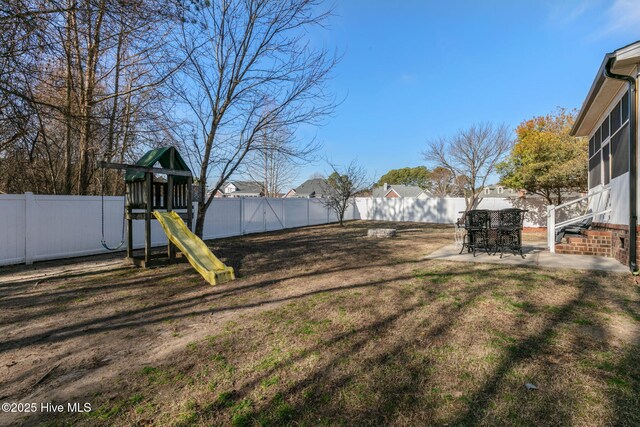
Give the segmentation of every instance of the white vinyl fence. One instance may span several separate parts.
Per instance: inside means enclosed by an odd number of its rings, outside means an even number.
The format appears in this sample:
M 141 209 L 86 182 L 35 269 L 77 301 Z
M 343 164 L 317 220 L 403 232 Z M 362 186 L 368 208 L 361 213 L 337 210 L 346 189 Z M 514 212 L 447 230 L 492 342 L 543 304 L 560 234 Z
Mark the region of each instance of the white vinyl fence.
M 7 265 L 96 254 L 108 252 L 101 246 L 101 200 L 99 196 L 69 196 L 35 195 L 28 193 L 23 195 L 0 195 L 0 265 Z M 243 198 L 215 198 L 207 212 L 203 234 L 205 239 L 219 238 L 312 225 L 324 224 L 337 221 L 336 216 L 319 199 Z M 109 246 L 116 247 L 122 239 L 123 197 L 104 197 L 105 240 Z M 168 243 L 161 227 L 156 221 L 152 221 L 152 245 L 159 246 Z M 144 227 L 142 221 L 134 221 L 134 248 L 144 247 Z M 345 219 L 353 219 L 354 213 L 352 208 L 345 214 Z
M 356 198 L 356 219 L 403 222 L 404 221 L 423 222 L 445 224 L 454 224 L 466 207 L 465 198 L 430 198 L 426 199 L 406 198 Z M 528 210 L 524 223 L 524 227 L 546 227 L 546 206 L 542 200 L 534 199 L 482 198 L 476 208 L 480 209 L 497 210 L 515 207 Z
M 101 246 L 101 200 L 99 196 L 69 196 L 35 195 L 28 193 L 23 195 L 0 195 L 0 265 L 6 265 L 103 253 L 108 252 Z M 212 239 L 298 227 L 331 223 L 337 220 L 335 214 L 318 199 L 292 198 L 215 198 L 207 212 L 204 229 L 204 239 Z M 386 221 L 409 221 L 448 224 L 453 224 L 465 208 L 464 198 L 396 199 L 370 198 L 357 198 L 355 204 L 348 209 L 344 219 L 360 219 Z M 525 219 L 525 226 L 537 227 L 546 225 L 546 208 L 543 204 L 494 198 L 484 198 L 478 208 L 497 209 L 516 207 L 530 210 Z M 123 197 L 105 197 L 104 209 L 105 239 L 109 246 L 116 246 L 122 238 Z M 158 223 L 152 220 L 152 245 L 159 246 L 167 243 L 166 237 Z M 141 248 L 144 244 L 144 228 L 141 221 L 134 221 L 134 247 Z

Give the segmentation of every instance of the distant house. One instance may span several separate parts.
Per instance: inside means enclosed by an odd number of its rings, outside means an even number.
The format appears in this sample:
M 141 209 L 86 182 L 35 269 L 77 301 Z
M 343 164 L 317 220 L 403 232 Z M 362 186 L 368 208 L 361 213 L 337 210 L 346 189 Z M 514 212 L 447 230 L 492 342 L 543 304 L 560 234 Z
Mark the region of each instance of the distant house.
M 425 199 L 430 197 L 430 193 L 417 186 L 399 185 L 384 183 L 384 186 L 373 188 L 372 196 L 378 198 L 412 198 Z
M 331 188 L 328 184 L 325 179 L 319 178 L 312 178 L 314 179 L 309 179 L 296 188 L 291 190 L 284 195 L 284 197 L 289 198 L 322 198 L 331 192 Z
M 264 194 L 263 186 L 261 183 L 254 181 L 229 181 L 222 187 L 223 197 L 263 197 L 265 193 Z
M 526 194 L 526 190 L 516 190 L 506 187 L 499 185 L 490 185 L 484 187 L 479 195 L 479 198 L 523 198 Z
M 226 197 L 224 193 L 220 190 L 216 190 L 215 194 L 212 196 L 216 198 L 221 198 Z M 213 193 L 213 189 L 211 189 L 206 192 L 206 194 L 207 200 Z M 195 201 L 199 201 L 199 196 L 196 196 L 195 190 L 195 186 L 194 188 L 194 199 Z M 198 194 L 199 192 L 199 186 L 198 188 Z
M 523 199 L 543 199 L 542 195 L 531 193 L 524 189 L 517 190 L 499 185 L 490 185 L 483 188 L 479 195 L 479 199 L 486 198 Z M 569 201 L 581 197 L 582 193 L 567 189 L 561 191 L 563 201 Z

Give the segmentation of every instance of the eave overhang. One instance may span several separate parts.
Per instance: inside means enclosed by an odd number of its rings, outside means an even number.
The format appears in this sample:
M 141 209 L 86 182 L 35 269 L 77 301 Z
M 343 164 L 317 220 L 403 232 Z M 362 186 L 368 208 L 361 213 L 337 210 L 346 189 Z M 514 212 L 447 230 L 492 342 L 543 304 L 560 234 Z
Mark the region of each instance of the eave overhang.
M 606 54 L 597 73 L 586 98 L 578 114 L 570 133 L 573 136 L 589 136 L 593 130 L 599 123 L 600 118 L 606 113 L 609 107 L 621 90 L 626 86 L 625 82 L 619 80 L 609 79 L 604 76 L 605 67 L 610 58 L 614 59 L 613 65 L 611 71 L 617 74 L 630 75 L 640 61 L 640 40 L 610 53 Z

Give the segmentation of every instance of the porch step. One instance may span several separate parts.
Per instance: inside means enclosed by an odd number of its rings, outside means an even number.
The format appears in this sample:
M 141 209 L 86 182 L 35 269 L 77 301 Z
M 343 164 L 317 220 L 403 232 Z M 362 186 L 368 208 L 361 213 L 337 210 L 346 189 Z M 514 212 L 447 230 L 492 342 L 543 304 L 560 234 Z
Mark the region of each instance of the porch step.
M 612 251 L 612 235 L 611 231 L 595 230 L 584 230 L 581 236 L 576 236 L 568 237 L 566 243 L 556 244 L 555 249 L 556 253 L 599 256 L 608 257 L 613 256 Z

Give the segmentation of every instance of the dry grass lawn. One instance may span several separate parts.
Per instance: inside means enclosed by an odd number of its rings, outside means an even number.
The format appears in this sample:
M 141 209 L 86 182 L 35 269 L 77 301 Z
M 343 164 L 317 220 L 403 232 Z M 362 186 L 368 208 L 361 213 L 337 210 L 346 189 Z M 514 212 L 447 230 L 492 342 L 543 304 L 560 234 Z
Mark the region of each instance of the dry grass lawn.
M 214 252 L 237 269 L 238 281 L 210 288 L 186 263 L 147 271 L 127 268 L 56 276 L 41 280 L 23 280 L 0 285 L 0 401 L 90 402 L 93 409 L 89 414 L 36 414 L 26 420 L 0 413 L 0 422 L 63 425 L 376 425 L 484 425 L 581 426 L 640 425 L 640 288 L 629 275 L 423 260 L 424 255 L 452 241 L 453 228 L 423 224 L 384 224 L 353 221 L 343 228 L 333 225 L 241 237 L 211 242 Z M 397 227 L 400 235 L 394 239 L 368 239 L 365 232 L 371 226 Z

